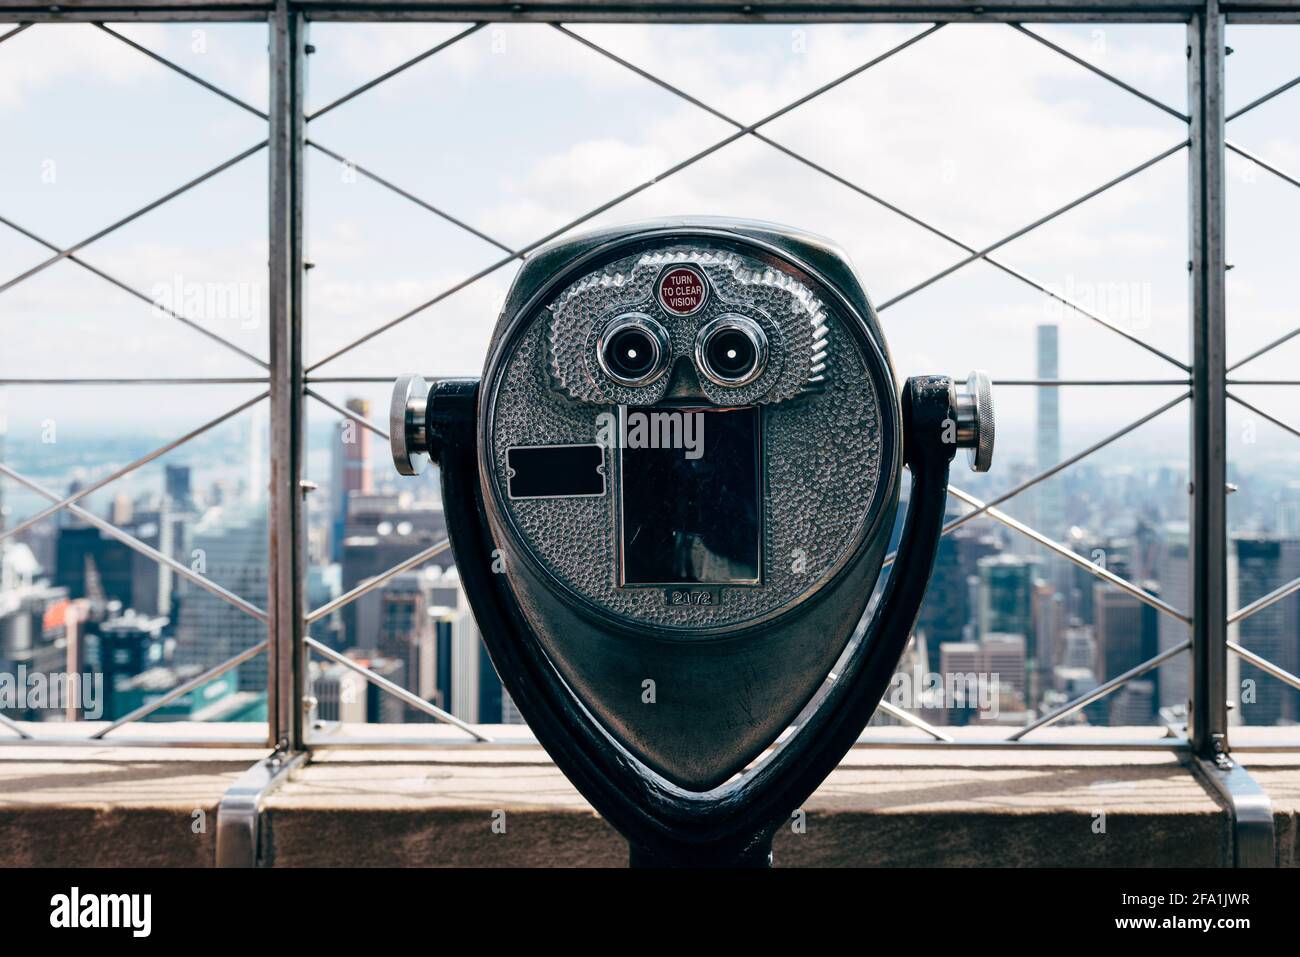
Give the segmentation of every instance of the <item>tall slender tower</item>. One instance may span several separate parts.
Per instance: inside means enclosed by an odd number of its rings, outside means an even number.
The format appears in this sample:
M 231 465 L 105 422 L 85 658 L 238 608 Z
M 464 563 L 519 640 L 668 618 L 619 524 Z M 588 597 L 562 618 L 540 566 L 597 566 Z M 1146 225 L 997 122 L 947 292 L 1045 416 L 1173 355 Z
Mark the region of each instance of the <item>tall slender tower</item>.
M 347 516 L 348 500 L 353 492 L 368 493 L 373 489 L 370 459 L 369 432 L 357 419 L 351 417 L 340 420 L 332 451 L 331 524 L 331 553 L 334 561 L 341 561 Z M 361 419 L 369 419 L 369 402 L 360 398 L 350 398 L 345 407 Z
M 1037 390 L 1036 469 L 1041 472 L 1057 464 L 1061 459 L 1059 389 L 1054 386 L 1039 386 Z M 1038 485 L 1035 491 L 1035 524 L 1039 531 L 1058 541 L 1065 535 L 1065 523 L 1061 492 L 1056 476 Z M 1036 329 L 1037 379 L 1054 380 L 1059 378 L 1059 354 L 1058 327 L 1055 323 L 1040 324 Z

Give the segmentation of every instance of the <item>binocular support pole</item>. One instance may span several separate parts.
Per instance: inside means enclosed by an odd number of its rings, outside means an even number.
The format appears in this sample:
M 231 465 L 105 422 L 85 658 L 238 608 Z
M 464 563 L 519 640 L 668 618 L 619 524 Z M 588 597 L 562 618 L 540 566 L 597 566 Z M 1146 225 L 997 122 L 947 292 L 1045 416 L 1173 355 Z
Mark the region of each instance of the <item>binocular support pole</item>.
M 840 762 L 875 711 L 911 635 L 927 585 L 943 525 L 949 470 L 956 448 L 967 444 L 953 435 L 970 416 L 950 377 L 931 376 L 908 379 L 901 393 L 904 457 L 911 475 L 911 497 L 897 557 L 875 614 L 858 625 L 840 675 L 802 726 L 751 771 L 706 796 L 668 787 L 603 731 L 563 682 L 534 637 L 503 576 L 493 572 L 494 545 L 485 517 L 476 454 L 477 380 L 442 380 L 433 385 L 423 409 L 421 443 L 440 466 L 447 525 L 461 581 L 494 664 L 537 739 L 583 795 L 629 841 L 631 866 L 771 867 L 773 835 Z

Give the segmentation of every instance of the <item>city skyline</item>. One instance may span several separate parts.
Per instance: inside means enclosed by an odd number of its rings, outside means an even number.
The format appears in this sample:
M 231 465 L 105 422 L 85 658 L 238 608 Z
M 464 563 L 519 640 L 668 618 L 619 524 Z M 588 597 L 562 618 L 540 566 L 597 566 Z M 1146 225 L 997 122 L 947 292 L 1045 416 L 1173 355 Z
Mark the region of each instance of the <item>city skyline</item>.
M 917 633 L 925 657 L 905 659 L 899 673 L 918 665 L 948 674 L 971 663 L 1006 669 L 995 722 L 1023 724 L 1185 638 L 1185 629 L 1127 594 L 981 518 L 941 541 L 939 564 Z M 492 674 L 492 691 L 482 690 L 491 670 L 461 596 L 444 558 L 423 571 L 407 573 L 312 628 L 315 636 L 466 721 L 520 720 Z M 177 581 L 89 526 L 66 517 L 55 522 L 55 583 L 71 601 L 119 602 L 99 630 L 135 636 L 134 668 L 151 655 L 150 686 L 163 689 L 258 643 L 265 632 L 256 622 L 188 582 Z M 421 549 L 443 533 L 436 487 L 423 481 L 413 490 L 377 477 L 386 464 L 368 430 L 338 416 L 328 430 L 329 479 L 309 500 L 312 606 L 319 606 Z M 1172 468 L 1162 484 L 1127 467 L 1109 468 L 1084 460 L 1063 476 L 1053 505 L 1066 529 L 1060 538 L 1081 555 L 1181 608 L 1186 605 L 1186 561 L 1171 551 L 1185 534 L 1186 513 L 1168 508 L 1182 473 Z M 258 605 L 265 601 L 265 508 L 254 491 L 258 469 L 233 469 L 239 480 L 204 488 L 192 467 L 165 462 L 151 472 L 154 488 L 133 500 L 116 489 L 104 514 L 181 559 L 201 552 L 211 579 Z M 1300 529 L 1285 530 L 1283 509 L 1272 533 L 1234 536 L 1233 547 L 1253 559 L 1229 564 L 1233 602 L 1243 603 L 1296 577 Z M 1186 662 L 1177 658 L 1080 717 L 1093 724 L 1153 723 L 1179 714 L 1186 691 Z M 323 690 L 318 720 L 424 720 L 428 717 L 354 684 L 339 664 L 316 662 L 312 674 Z M 1241 628 L 1242 643 L 1285 668 L 1300 651 L 1300 628 L 1290 599 Z M 1296 721 L 1298 695 L 1245 665 L 1233 673 L 1253 683 L 1251 696 L 1260 709 L 1240 708 L 1234 720 Z M 260 700 L 266 672 L 259 656 L 206 693 L 231 702 L 219 715 L 254 716 L 243 699 Z M 1051 448 L 1057 410 L 1048 402 L 1036 410 L 1048 436 L 1035 435 L 1033 471 Z M 926 720 L 959 723 L 981 720 L 947 704 L 936 711 L 919 701 L 916 712 Z M 255 423 L 241 430 L 239 444 L 254 459 L 261 440 Z M 1037 519 L 1042 502 L 1029 491 L 1018 504 Z M 127 681 L 117 703 L 144 701 Z M 1038 332 L 1044 362 L 1051 363 L 1051 335 Z M 148 629 L 131 625 L 139 615 L 159 615 Z M 75 534 L 107 550 L 101 555 L 68 536 Z M 369 412 L 363 399 L 345 402 L 358 415 Z M 93 587 L 83 557 L 96 554 Z M 1250 578 L 1237 585 L 1237 568 L 1251 567 Z M 161 519 L 174 507 L 189 519 Z M 166 528 L 176 539 L 160 537 L 148 527 Z M 171 708 L 165 718 L 193 715 Z M 92 627 L 91 646 L 105 639 Z M 169 620 L 173 595 L 180 613 Z M 423 619 L 435 607 L 443 618 Z
M 1023 236 L 1002 238 L 1184 137 L 1184 124 L 1000 24 L 941 32 L 766 125 L 764 135 L 797 148 L 842 181 L 748 136 L 675 175 L 657 174 L 734 132 L 726 117 L 752 123 L 926 28 L 902 25 L 714 28 L 581 26 L 574 32 L 674 82 L 725 115 L 707 112 L 549 27 L 492 26 L 312 121 L 307 165 L 308 253 L 304 330 L 308 363 L 330 357 L 361 331 L 410 312 L 412 317 L 320 369 L 333 377 L 476 373 L 516 262 L 505 257 L 618 192 L 654 180 L 580 228 L 682 211 L 776 218 L 843 243 L 880 310 L 899 376 L 983 366 L 1003 380 L 1160 379 L 1160 386 L 998 388 L 998 469 L 954 481 L 987 500 L 1185 392 L 1179 361 L 1188 357 L 1185 156 L 1176 153 Z M 54 64 L 42 54 L 40 25 L 8 41 L 0 65 L 0 109 L 20 146 L 0 159 L 0 202 L 22 227 L 69 244 L 159 191 L 265 136 L 266 75 L 263 26 L 129 24 L 113 28 L 245 98 L 253 112 L 213 96 L 87 24 L 66 28 L 78 56 Z M 57 262 L 5 294 L 7 377 L 144 376 L 260 378 L 261 368 L 174 322 L 177 310 L 256 358 L 266 357 L 265 190 L 260 154 L 252 153 L 199 187 L 77 254 L 145 294 L 135 300 L 74 261 Z M 1068 563 L 981 517 L 945 541 L 945 577 L 922 615 L 926 665 L 966 659 L 1019 669 L 1002 712 L 1027 719 L 1106 678 L 1141 649 L 1173 647 L 1186 631 L 1165 615 L 1157 623 Z M 1189 600 L 1178 530 L 1186 524 L 1190 403 L 1185 402 L 1000 507 L 1182 609 Z M 261 404 L 83 501 L 188 566 L 201 551 L 210 580 L 255 604 L 266 603 L 264 487 L 269 475 L 267 407 Z M 373 437 L 335 411 L 386 409 L 388 383 L 315 382 L 306 415 L 310 588 L 316 608 L 431 543 L 442 528 L 432 479 L 398 485 Z M 92 482 L 211 415 L 257 396 L 261 382 L 178 386 L 161 402 L 154 387 L 6 385 L 0 377 L 5 462 L 59 492 Z M 256 646 L 265 629 L 195 584 L 139 570 L 122 546 L 59 517 L 22 533 L 71 602 L 122 603 L 103 623 L 131 613 L 167 626 L 118 630 L 149 649 L 167 648 L 174 678 Z M 1228 404 L 1232 601 L 1244 604 L 1289 579 L 1290 537 L 1300 534 L 1300 443 L 1261 414 Z M 486 673 L 465 629 L 442 635 L 431 621 L 396 625 L 447 583 L 428 577 L 391 583 L 313 628 L 323 643 L 375 663 L 389 679 L 468 714 L 495 707 L 466 683 Z M 1229 349 L 1234 359 L 1291 327 L 1290 264 L 1268 238 L 1296 200 L 1284 184 L 1230 159 Z M 450 25 L 315 25 L 310 66 L 313 110 L 458 31 Z M 1181 110 L 1187 108 L 1181 26 L 1046 27 L 1035 31 Z M 1185 667 L 1174 662 L 1085 720 L 1153 714 L 1185 700 Z M 1238 107 L 1276 83 L 1266 62 L 1285 49 L 1243 34 L 1229 65 L 1228 96 Z M 1298 93 L 1291 90 L 1234 126 L 1233 133 L 1288 169 L 1300 146 L 1275 120 Z M 111 129 L 97 98 L 117 103 L 132 100 L 126 116 L 184 132 L 138 150 L 88 144 Z M 1292 663 L 1292 598 L 1240 629 L 1241 640 Z M 0 226 L 0 253 L 22 274 L 49 253 L 28 235 Z M 317 668 L 336 714 L 400 714 L 342 698 L 345 677 L 335 661 Z M 1 479 L 7 529 L 48 507 L 42 496 Z M 997 260 L 1043 284 L 1051 296 L 984 261 L 959 266 L 941 282 L 918 286 L 968 253 L 997 242 Z M 1291 393 L 1269 385 L 1233 387 L 1266 410 L 1286 409 Z M 1260 378 L 1288 369 L 1293 342 L 1245 368 Z M 266 665 L 242 663 L 227 694 L 256 693 Z M 189 502 L 171 512 L 168 468 L 188 468 Z M 1100 314 L 1153 349 L 1123 340 L 1053 294 Z M 1268 693 L 1258 713 L 1293 721 L 1289 698 Z M 382 187 L 370 169 L 426 200 L 422 210 Z M 961 242 L 944 239 L 908 216 L 931 222 Z M 844 185 L 872 190 L 906 216 Z M 474 226 L 473 237 L 427 206 Z M 432 122 L 385 123 L 395 113 Z M 467 274 L 482 278 L 443 298 Z

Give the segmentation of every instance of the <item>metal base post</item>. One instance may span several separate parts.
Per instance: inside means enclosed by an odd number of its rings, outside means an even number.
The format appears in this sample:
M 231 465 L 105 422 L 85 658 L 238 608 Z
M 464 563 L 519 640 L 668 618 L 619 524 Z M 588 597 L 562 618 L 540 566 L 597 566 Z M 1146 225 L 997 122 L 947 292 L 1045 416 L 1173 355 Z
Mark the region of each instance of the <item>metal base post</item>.
M 1222 753 L 1215 759 L 1196 758 L 1192 766 L 1227 806 L 1232 819 L 1231 844 L 1231 867 L 1272 868 L 1278 866 L 1275 826 L 1271 800 L 1262 788 L 1246 769 Z
M 291 772 L 307 763 L 309 756 L 307 752 L 285 753 L 276 751 L 250 768 L 227 791 L 219 803 L 216 824 L 216 866 L 222 868 L 268 867 L 270 862 L 264 851 L 261 824 L 261 806 L 264 799 L 288 779 Z

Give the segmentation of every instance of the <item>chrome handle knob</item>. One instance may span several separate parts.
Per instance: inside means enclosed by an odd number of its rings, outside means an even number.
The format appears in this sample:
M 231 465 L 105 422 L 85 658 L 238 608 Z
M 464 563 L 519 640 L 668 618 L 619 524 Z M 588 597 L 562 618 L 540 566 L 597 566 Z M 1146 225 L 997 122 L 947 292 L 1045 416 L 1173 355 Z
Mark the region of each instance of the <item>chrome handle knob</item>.
M 421 473 L 430 460 L 427 421 L 427 409 L 429 386 L 421 376 L 415 374 L 401 375 L 395 384 L 390 407 L 389 426 L 390 443 L 394 464 L 399 474 L 413 476 Z
M 970 373 L 964 386 L 957 386 L 956 408 L 957 416 L 957 446 L 967 450 L 968 464 L 973 472 L 987 472 L 991 465 L 994 447 L 995 428 L 991 380 L 987 372 L 976 370 Z

